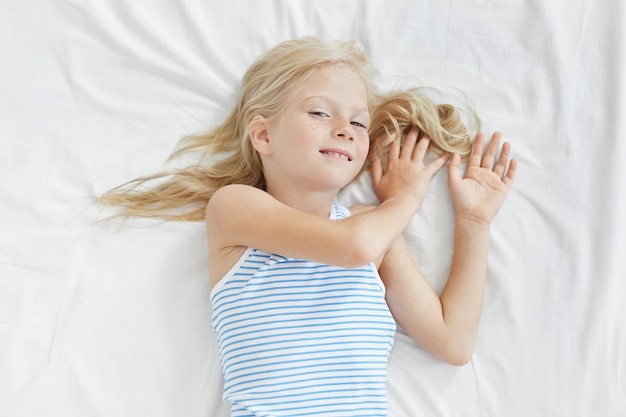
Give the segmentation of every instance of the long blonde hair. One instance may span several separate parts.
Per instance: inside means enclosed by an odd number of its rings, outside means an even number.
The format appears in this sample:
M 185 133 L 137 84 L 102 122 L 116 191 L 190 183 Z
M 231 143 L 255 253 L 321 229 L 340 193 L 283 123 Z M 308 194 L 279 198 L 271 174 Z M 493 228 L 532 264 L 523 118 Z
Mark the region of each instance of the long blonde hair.
M 264 189 L 265 184 L 261 161 L 249 139 L 249 126 L 255 116 L 260 115 L 275 121 L 284 109 L 287 95 L 320 69 L 340 65 L 352 70 L 362 81 L 368 93 L 368 103 L 372 117 L 370 132 L 370 152 L 382 153 L 387 145 L 403 136 L 411 126 L 416 126 L 433 140 L 431 147 L 435 153 L 454 152 L 467 157 L 471 148 L 470 136 L 455 106 L 439 105 L 417 91 L 405 91 L 384 97 L 378 94 L 372 64 L 354 41 L 327 44 L 311 37 L 282 42 L 256 59 L 244 76 L 242 90 L 236 105 L 225 121 L 211 132 L 183 138 L 168 160 L 179 158 L 186 154 L 196 154 L 198 161 L 183 168 L 165 170 L 150 176 L 137 178 L 108 191 L 97 198 L 101 204 L 120 207 L 119 216 L 157 217 L 168 220 L 203 221 L 206 204 L 217 189 L 229 184 L 244 184 Z

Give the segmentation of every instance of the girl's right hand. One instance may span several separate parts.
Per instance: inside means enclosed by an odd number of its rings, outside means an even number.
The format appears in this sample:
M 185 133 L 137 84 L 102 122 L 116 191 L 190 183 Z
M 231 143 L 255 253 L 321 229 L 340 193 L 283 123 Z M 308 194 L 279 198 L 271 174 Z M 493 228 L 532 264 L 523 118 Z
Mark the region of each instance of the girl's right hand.
M 428 164 L 423 163 L 430 140 L 427 136 L 418 141 L 419 128 L 413 127 L 407 135 L 402 146 L 399 140 L 395 140 L 389 147 L 386 168 L 384 169 L 381 161 L 377 155 L 373 155 L 371 172 L 374 190 L 380 203 L 393 198 L 411 198 L 414 202 L 416 211 L 421 207 L 427 191 L 428 185 L 434 174 L 446 164 L 450 157 L 447 153 Z

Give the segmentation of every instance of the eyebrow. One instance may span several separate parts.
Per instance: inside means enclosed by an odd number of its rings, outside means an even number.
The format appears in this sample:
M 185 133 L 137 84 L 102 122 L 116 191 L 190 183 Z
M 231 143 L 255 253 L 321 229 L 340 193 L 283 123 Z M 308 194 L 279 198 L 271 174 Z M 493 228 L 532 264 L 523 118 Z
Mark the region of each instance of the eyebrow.
M 331 102 L 332 104 L 335 100 L 334 99 L 326 95 L 314 95 L 306 97 L 302 100 L 302 104 L 313 100 L 319 99 Z M 367 106 L 361 107 L 360 106 L 354 110 L 361 112 L 365 112 L 369 114 L 369 110 Z

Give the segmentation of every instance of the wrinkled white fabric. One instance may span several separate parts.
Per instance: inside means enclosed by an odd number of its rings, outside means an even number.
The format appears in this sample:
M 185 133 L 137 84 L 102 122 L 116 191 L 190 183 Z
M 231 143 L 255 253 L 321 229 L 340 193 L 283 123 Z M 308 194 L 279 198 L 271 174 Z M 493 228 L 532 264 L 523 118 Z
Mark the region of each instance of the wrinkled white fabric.
M 475 353 L 469 365 L 457 369 L 431 358 L 399 330 L 390 359 L 388 393 L 391 416 L 626 416 L 626 325 L 623 299 L 626 294 L 626 182 L 626 86 L 626 3 L 618 1 L 569 0 L 512 2 L 489 1 L 263 1 L 55 1 L 0 1 L 0 413 L 4 416 L 227 416 L 216 344 L 210 326 L 205 233 L 202 224 L 166 224 L 142 219 L 122 225 L 100 225 L 89 195 L 160 168 L 180 137 L 206 129 L 228 115 L 243 73 L 256 56 L 283 40 L 312 34 L 328 40 L 357 38 L 376 64 L 381 91 L 388 91 L 399 83 L 435 86 L 454 101 L 461 99 L 457 89 L 469 95 L 482 119 L 485 133 L 502 130 L 519 162 L 519 174 L 511 193 L 493 224 L 485 303 Z M 405 233 L 412 252 L 437 290 L 444 286 L 452 247 L 453 215 L 443 170 L 434 179 L 423 207 Z M 344 205 L 374 201 L 365 177 L 341 194 Z

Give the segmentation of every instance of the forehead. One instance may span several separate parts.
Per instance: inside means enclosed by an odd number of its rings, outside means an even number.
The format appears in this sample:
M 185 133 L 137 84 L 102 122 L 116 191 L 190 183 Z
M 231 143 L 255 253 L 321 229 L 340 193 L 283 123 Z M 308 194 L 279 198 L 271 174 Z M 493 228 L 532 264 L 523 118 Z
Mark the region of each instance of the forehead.
M 347 67 L 339 66 L 323 68 L 314 72 L 302 81 L 299 86 L 295 90 L 291 98 L 301 101 L 313 96 L 330 97 L 340 99 L 345 102 L 349 102 L 367 109 L 368 107 L 367 93 L 365 85 L 358 75 Z

